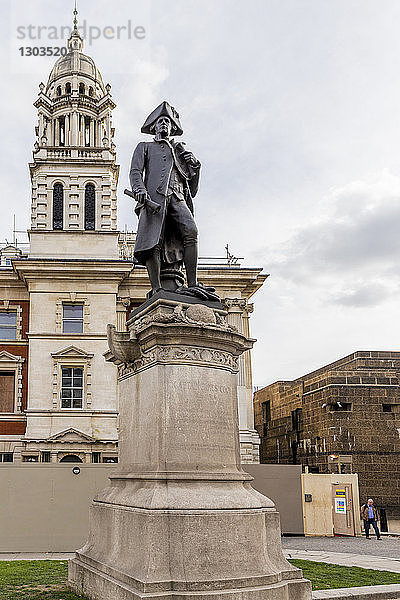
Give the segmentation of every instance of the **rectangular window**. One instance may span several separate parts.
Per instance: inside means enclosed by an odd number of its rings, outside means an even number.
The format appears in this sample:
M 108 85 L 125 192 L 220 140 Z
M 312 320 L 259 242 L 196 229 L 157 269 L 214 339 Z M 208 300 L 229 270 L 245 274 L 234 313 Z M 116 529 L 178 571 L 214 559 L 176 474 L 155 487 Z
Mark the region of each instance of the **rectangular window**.
M 82 408 L 83 404 L 83 367 L 62 367 L 61 401 L 61 408 Z
M 315 474 L 319 474 L 320 471 L 319 466 L 310 466 L 309 469 L 309 473 Z
M 400 404 L 392 403 L 393 404 L 385 403 L 387 404 L 382 404 L 382 411 L 386 413 L 400 413 Z
M 83 333 L 83 304 L 63 304 L 63 333 Z
M 291 412 L 292 420 L 292 429 L 297 432 L 302 430 L 302 409 L 298 408 Z
M 262 403 L 262 408 L 263 430 L 263 437 L 267 437 L 268 435 L 268 427 L 271 420 L 271 405 L 270 400 L 267 401 Z
M 41 454 L 41 462 L 46 463 L 50 463 L 50 452 L 48 451 L 42 451 Z
M 262 407 L 263 423 L 264 423 L 268 424 L 270 422 L 271 418 L 271 411 L 270 400 L 267 401 L 262 403 Z
M 116 457 L 108 457 L 104 456 L 102 460 L 103 463 L 118 463 L 118 458 Z
M 22 457 L 22 462 L 39 462 L 39 456 L 37 455 L 26 455 Z
M 342 474 L 347 474 L 352 472 L 351 464 L 347 463 L 341 463 L 341 461 L 339 467 L 341 475 Z
M 15 372 L 10 372 L 0 371 L 0 412 L 5 413 L 10 413 L 14 412 L 15 388 Z
M 345 474 L 350 473 L 352 473 L 352 456 L 350 455 L 339 455 L 338 459 L 339 467 L 339 473 Z
M 344 412 L 344 411 L 348 412 L 352 411 L 352 403 L 348 402 L 344 402 L 338 401 L 335 404 L 330 406 L 330 410 L 332 411 L 339 412 Z
M 17 311 L 0 311 L 0 339 L 14 340 L 17 339 Z
M 101 453 L 99 452 L 93 452 L 92 455 L 92 463 L 100 463 L 101 461 Z
M 6 463 L 13 462 L 13 453 L 0 453 L 0 462 Z

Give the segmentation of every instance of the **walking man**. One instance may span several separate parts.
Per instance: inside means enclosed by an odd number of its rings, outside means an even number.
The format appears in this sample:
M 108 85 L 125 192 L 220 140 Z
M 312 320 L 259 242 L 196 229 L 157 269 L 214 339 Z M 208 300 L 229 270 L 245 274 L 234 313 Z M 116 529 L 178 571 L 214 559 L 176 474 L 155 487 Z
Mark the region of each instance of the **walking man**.
M 367 503 L 361 507 L 361 516 L 364 522 L 364 526 L 366 537 L 366 539 L 370 539 L 369 533 L 371 524 L 374 529 L 377 537 L 377 540 L 381 540 L 380 532 L 377 524 L 378 518 L 378 512 L 375 506 L 374 507 L 373 499 L 368 499 Z

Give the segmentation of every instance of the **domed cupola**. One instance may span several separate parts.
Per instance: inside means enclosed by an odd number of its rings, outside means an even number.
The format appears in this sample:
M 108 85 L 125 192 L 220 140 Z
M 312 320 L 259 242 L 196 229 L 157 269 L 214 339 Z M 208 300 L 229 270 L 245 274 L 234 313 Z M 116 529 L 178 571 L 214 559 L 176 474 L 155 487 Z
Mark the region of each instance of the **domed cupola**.
M 116 183 L 118 176 L 118 167 L 115 163 L 114 131 L 111 114 L 115 106 L 110 93 L 111 85 L 104 85 L 100 72 L 93 59 L 83 53 L 83 41 L 77 27 L 77 12 L 75 8 L 74 26 L 67 43 L 67 53 L 59 58 L 52 68 L 47 84 L 40 83 L 38 98 L 34 104 L 38 111 L 38 122 L 33 154 L 34 163 L 30 164 L 32 184 L 32 229 L 60 230 L 116 230 Z M 40 182 L 46 170 L 46 190 Z
M 105 86 L 100 73 L 93 59 L 82 52 L 83 41 L 77 28 L 76 14 L 75 13 L 74 26 L 68 42 L 68 53 L 57 60 L 51 72 L 46 86 L 40 84 L 40 91 L 38 100 L 34 104 L 39 112 L 39 125 L 37 129 L 37 142 L 35 148 L 36 152 L 42 146 L 59 147 L 69 146 L 78 147 L 82 146 L 91 147 L 107 147 L 113 150 L 111 120 L 111 111 L 115 106 L 110 95 L 111 86 Z
M 67 93 L 71 93 L 75 85 L 75 89 L 81 89 L 82 93 L 91 97 L 100 98 L 106 94 L 106 92 L 101 75 L 93 59 L 82 52 L 83 42 L 78 30 L 75 26 L 68 41 L 68 53 L 57 60 L 50 74 L 45 93 L 50 97 L 59 96 Z

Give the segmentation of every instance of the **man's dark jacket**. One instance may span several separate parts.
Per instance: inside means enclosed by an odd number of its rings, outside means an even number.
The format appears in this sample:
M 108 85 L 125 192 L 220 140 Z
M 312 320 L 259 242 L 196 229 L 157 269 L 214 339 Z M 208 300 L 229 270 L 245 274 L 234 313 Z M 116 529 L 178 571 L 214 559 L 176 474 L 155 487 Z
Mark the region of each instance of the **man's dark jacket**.
M 364 521 L 367 520 L 369 520 L 369 506 L 368 504 L 364 504 L 361 508 L 361 516 Z M 378 511 L 374 505 L 372 505 L 373 510 L 374 514 L 374 518 L 377 522 L 379 519 L 379 515 Z
M 190 171 L 183 159 L 174 151 L 177 145 L 172 139 L 148 142 L 140 142 L 133 153 L 130 172 L 130 180 L 132 191 L 136 194 L 141 191 L 147 191 L 151 199 L 161 207 L 158 213 L 154 214 L 148 208 L 137 205 L 135 211 L 139 218 L 138 228 L 134 251 L 135 257 L 139 263 L 144 264 L 152 249 L 159 243 L 163 230 L 163 226 L 166 214 L 166 196 L 171 173 L 174 164 L 180 175 L 184 184 L 184 189 L 186 204 L 193 215 L 193 204 L 192 199 L 196 194 L 198 190 L 200 170 L 200 164 L 197 168 Z M 173 231 L 166 228 L 164 239 L 163 258 L 169 263 L 175 263 L 181 261 L 183 256 L 182 242 L 173 235 Z

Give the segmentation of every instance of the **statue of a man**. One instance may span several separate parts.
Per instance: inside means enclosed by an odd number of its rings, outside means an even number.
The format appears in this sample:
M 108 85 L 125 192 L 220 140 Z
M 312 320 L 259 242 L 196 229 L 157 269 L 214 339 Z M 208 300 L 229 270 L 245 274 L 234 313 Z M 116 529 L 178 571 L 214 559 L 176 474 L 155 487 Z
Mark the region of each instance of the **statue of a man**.
M 198 239 L 198 232 L 193 216 L 193 198 L 198 190 L 201 164 L 192 153 L 186 150 L 183 145 L 170 138 L 171 135 L 180 136 L 183 132 L 177 111 L 168 103 L 164 101 L 149 115 L 141 129 L 142 133 L 154 134 L 154 141 L 138 143 L 133 155 L 130 172 L 130 181 L 133 194 L 137 202 L 135 210 L 139 220 L 134 252 L 135 257 L 140 264 L 146 265 L 152 289 L 150 296 L 162 289 L 160 274 L 161 266 L 180 267 L 183 261 L 186 270 L 187 286 L 179 286 L 176 292 L 197 296 L 204 299 L 218 300 L 214 289 L 205 287 L 197 281 Z

